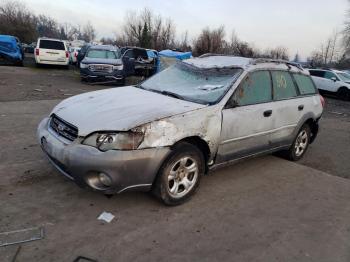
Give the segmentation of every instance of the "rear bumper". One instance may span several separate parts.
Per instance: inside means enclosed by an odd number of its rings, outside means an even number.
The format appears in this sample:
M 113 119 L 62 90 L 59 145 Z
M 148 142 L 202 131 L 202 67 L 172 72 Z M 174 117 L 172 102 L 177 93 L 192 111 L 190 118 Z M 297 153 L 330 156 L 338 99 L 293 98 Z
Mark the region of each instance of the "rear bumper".
M 155 148 L 140 150 L 125 151 L 113 150 L 102 152 L 93 147 L 84 145 L 78 142 L 66 143 L 52 131 L 48 129 L 48 120 L 46 117 L 39 125 L 37 132 L 37 137 L 42 148 L 52 164 L 64 175 L 80 186 L 90 188 L 108 194 L 120 193 L 129 190 L 140 190 L 145 191 L 150 190 L 159 168 L 162 163 L 170 151 L 170 148 Z M 99 173 L 107 174 L 112 181 L 110 186 L 105 186 L 99 181 Z
M 67 59 L 64 61 L 47 60 L 43 60 L 37 57 L 35 57 L 35 60 L 37 64 L 41 64 L 54 65 L 62 65 L 64 66 L 69 65 L 69 59 Z

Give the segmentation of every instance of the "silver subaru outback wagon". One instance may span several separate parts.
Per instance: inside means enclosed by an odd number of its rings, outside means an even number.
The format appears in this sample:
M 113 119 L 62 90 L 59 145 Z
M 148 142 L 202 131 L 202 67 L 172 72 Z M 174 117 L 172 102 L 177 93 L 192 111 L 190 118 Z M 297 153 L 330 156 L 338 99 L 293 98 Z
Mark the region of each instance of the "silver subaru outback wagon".
M 37 136 L 43 150 L 52 164 L 64 175 L 78 184 L 108 194 L 119 193 L 131 190 L 151 191 L 167 205 L 175 205 L 183 203 L 193 195 L 198 187 L 201 177 L 210 170 L 249 157 L 281 151 L 292 161 L 299 160 L 316 137 L 318 130 L 318 122 L 322 114 L 324 103 L 307 71 L 297 66 L 284 61 L 245 58 L 214 55 L 208 55 L 180 62 L 155 75 L 139 85 L 108 89 L 81 94 L 64 100 L 53 109 L 49 116 L 43 119 L 38 127 Z

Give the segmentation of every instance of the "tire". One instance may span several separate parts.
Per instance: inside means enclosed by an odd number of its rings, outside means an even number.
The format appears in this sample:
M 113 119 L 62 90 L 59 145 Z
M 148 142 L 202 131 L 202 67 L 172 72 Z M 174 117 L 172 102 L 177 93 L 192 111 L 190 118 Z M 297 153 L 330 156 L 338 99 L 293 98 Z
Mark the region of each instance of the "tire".
M 200 183 L 200 180 L 205 171 L 205 162 L 203 154 L 196 146 L 188 143 L 180 143 L 175 146 L 171 153 L 163 163 L 158 173 L 151 192 L 165 204 L 171 206 L 179 205 L 189 200 L 196 191 Z
M 287 158 L 292 161 L 297 161 L 301 159 L 303 157 L 307 150 L 310 143 L 311 137 L 311 130 L 308 124 L 304 124 L 298 132 L 298 133 L 292 145 L 287 152 Z
M 345 87 L 341 87 L 338 91 L 337 93 L 337 97 L 342 100 L 349 101 L 350 99 L 350 90 Z

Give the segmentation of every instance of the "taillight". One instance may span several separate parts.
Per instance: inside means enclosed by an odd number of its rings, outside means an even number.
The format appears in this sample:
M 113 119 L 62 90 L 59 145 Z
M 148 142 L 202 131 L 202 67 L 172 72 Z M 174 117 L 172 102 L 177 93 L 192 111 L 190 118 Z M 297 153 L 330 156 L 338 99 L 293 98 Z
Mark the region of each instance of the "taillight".
M 76 53 L 75 51 L 74 56 L 77 57 L 77 52 Z
M 325 98 L 324 100 L 323 96 L 319 95 L 322 107 L 324 108 L 325 106 Z
M 39 55 L 39 49 L 37 49 L 39 48 L 35 49 L 35 53 L 38 57 Z
M 66 51 L 66 58 L 69 58 L 69 53 L 70 52 Z

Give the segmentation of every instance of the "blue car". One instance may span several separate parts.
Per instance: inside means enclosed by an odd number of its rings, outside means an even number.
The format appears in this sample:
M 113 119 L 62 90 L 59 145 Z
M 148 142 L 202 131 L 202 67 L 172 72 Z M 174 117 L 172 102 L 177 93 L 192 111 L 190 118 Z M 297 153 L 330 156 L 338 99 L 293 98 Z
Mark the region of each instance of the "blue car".
M 19 41 L 16 37 L 8 35 L 0 35 L 0 61 L 5 63 L 7 64 L 9 63 L 21 66 L 23 65 L 24 54 Z

